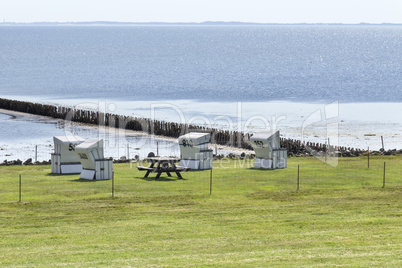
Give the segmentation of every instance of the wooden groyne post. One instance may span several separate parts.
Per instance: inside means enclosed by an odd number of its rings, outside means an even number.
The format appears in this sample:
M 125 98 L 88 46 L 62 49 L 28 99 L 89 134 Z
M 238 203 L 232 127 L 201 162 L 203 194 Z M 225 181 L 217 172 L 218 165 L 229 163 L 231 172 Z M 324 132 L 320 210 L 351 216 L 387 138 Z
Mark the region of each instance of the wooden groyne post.
M 0 98 L 0 108 L 15 111 L 50 117 L 74 122 L 104 126 L 143 132 L 145 133 L 175 138 L 193 131 L 211 133 L 211 144 L 230 146 L 249 150 L 253 149 L 249 142 L 251 134 L 238 131 L 232 131 L 206 127 L 182 123 L 169 122 L 114 114 L 91 110 L 77 109 L 73 107 L 57 106 L 45 104 L 33 103 L 24 101 L 12 100 Z M 301 142 L 300 140 L 286 139 L 281 138 L 281 147 L 287 149 L 289 154 L 302 154 L 309 153 L 309 149 L 326 152 L 330 147 L 328 138 L 328 145 L 317 143 L 308 142 L 307 144 Z M 334 149 L 342 152 L 349 151 L 353 154 L 362 152 L 353 148 L 339 147 L 334 147 Z

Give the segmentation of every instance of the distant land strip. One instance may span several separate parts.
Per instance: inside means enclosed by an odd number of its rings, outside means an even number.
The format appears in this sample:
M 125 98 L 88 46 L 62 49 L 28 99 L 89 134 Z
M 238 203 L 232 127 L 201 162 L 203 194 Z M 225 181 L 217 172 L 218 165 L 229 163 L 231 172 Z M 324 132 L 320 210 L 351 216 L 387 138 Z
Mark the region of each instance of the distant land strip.
M 13 22 L 3 21 L 0 26 L 10 26 L 14 25 L 18 26 L 29 25 L 50 25 L 48 26 L 67 25 L 88 26 L 95 25 L 126 26 L 135 26 L 148 25 L 152 26 L 165 25 L 170 26 L 168 25 L 176 26 L 184 25 L 195 26 L 265 26 L 286 25 L 295 26 L 299 25 L 301 26 L 306 25 L 317 26 L 321 25 L 326 26 L 332 26 L 330 25 L 339 26 L 402 26 L 402 24 L 396 23 L 364 23 L 364 22 L 352 24 L 338 23 L 261 23 L 253 22 L 225 21 L 215 21 L 193 22 L 129 22 L 107 21 L 93 21 L 71 22 Z

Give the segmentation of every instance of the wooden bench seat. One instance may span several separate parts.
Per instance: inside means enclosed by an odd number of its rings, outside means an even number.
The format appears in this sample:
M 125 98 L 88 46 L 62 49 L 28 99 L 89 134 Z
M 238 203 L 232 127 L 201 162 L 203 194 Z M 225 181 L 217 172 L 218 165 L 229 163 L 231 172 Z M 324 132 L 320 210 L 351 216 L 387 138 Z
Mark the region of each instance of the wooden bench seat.
M 183 172 L 188 171 L 191 169 L 186 167 L 177 166 L 175 170 L 176 171 L 182 172 L 185 171 Z
M 155 168 L 142 166 L 137 166 L 137 169 L 140 171 L 153 171 L 154 169 Z

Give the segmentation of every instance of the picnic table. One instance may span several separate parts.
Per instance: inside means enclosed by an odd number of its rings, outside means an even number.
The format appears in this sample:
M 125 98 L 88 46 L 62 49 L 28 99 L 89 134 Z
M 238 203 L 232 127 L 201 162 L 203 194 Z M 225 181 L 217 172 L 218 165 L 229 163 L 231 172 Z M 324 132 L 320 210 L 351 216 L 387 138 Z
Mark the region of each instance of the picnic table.
M 180 173 L 189 170 L 189 168 L 188 168 L 177 166 L 174 164 L 180 161 L 180 158 L 174 157 L 149 157 L 144 160 L 146 160 L 150 163 L 151 163 L 149 167 L 141 166 L 137 166 L 138 171 L 146 171 L 144 178 L 147 178 L 150 173 L 157 173 L 156 178 L 157 180 L 161 175 L 162 173 L 166 173 L 170 178 L 171 176 L 171 172 L 175 172 L 177 176 L 179 179 L 183 179 L 183 178 Z

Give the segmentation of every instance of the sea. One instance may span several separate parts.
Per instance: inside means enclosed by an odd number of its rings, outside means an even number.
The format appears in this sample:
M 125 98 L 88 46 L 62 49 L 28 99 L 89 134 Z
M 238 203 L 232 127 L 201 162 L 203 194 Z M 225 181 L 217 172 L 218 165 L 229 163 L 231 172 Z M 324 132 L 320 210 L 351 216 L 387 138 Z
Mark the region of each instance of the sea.
M 372 150 L 402 148 L 402 25 L 162 25 L 72 25 L 2 24 L 0 28 L 0 98 L 4 98 L 91 109 L 120 114 L 214 127 L 251 133 L 262 129 L 279 130 L 282 137 L 363 149 L 370 147 Z M 45 118 L 0 110 L 0 161 L 31 158 L 47 161 L 53 148 L 53 136 L 74 134 L 89 138 L 105 138 L 105 154 L 114 158 L 138 156 L 144 157 L 151 151 L 163 155 L 178 155 L 179 151 L 177 140 L 88 126 L 67 123 L 60 120 Z M 213 148 L 222 152 L 228 148 Z

